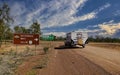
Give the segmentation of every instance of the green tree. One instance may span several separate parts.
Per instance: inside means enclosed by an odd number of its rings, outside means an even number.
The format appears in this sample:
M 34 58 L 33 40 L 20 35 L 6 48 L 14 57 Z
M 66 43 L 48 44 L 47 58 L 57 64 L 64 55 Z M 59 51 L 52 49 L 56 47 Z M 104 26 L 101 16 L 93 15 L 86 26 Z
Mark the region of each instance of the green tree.
M 34 33 L 41 34 L 40 28 L 40 24 L 36 21 L 37 22 L 32 22 L 34 23 L 30 26 L 30 30 L 32 31 L 32 33 L 36 34 Z
M 5 34 L 7 29 L 5 29 L 9 27 L 6 25 L 10 25 L 8 24 L 14 21 L 13 20 L 10 16 L 10 9 L 8 5 L 4 3 L 3 6 L 0 7 L 0 48 L 2 44 L 2 39 L 4 38 L 4 34 Z
M 31 29 L 26 29 L 26 33 L 31 33 Z
M 15 26 L 14 28 L 14 32 L 17 33 L 19 33 L 19 28 L 20 30 L 19 26 Z
M 20 28 L 22 33 L 27 33 L 27 29 L 26 28 L 21 26 Z
M 13 36 L 13 32 L 11 28 L 7 27 L 9 28 L 6 28 L 6 31 L 4 35 L 5 44 L 6 44 L 6 40 L 12 40 Z
M 25 29 L 27 28 L 20 26 L 22 27 L 18 26 L 15 26 L 14 28 L 14 32 L 17 33 L 29 33 L 28 30 L 29 29 Z

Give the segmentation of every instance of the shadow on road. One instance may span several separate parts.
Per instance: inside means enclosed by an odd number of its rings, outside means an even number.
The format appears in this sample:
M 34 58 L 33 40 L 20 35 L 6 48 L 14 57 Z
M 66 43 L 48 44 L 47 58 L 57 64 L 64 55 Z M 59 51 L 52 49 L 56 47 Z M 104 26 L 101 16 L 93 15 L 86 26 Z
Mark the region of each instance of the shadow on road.
M 56 49 L 61 50 L 66 49 L 82 49 L 82 47 L 72 46 L 74 47 L 68 47 L 63 45 L 61 46 L 53 48 Z

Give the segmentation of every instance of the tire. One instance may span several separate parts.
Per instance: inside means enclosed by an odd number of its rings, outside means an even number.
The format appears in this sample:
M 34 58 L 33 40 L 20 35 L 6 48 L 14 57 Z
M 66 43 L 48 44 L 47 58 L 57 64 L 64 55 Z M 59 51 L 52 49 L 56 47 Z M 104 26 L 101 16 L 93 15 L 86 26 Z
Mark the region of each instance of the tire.
M 70 47 L 71 45 L 71 43 L 67 42 L 65 44 L 66 47 Z
M 83 44 L 82 47 L 85 48 L 85 44 Z
M 70 42 L 65 42 L 65 46 L 69 47 L 73 47 L 74 45 L 74 43 L 72 39 Z
M 69 45 L 74 46 L 74 42 L 75 41 L 71 40 L 71 44 Z

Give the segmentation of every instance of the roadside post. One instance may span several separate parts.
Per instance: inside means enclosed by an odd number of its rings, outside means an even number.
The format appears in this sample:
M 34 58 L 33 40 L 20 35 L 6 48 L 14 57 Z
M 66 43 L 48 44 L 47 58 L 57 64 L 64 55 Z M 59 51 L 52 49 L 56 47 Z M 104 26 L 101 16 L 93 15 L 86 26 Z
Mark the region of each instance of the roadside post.
M 34 38 L 35 42 L 36 40 L 35 47 L 35 56 L 37 54 L 37 50 L 36 49 L 37 45 L 37 41 L 39 41 L 39 36 L 38 38 Z
M 16 53 L 17 51 L 17 44 L 16 46 Z

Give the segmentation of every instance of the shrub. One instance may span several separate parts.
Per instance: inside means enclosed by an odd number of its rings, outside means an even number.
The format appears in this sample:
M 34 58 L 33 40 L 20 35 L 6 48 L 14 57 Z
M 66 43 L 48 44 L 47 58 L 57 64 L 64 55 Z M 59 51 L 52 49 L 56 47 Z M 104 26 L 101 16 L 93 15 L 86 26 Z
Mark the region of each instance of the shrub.
M 26 49 L 28 51 L 31 49 L 27 46 Z
M 49 48 L 50 47 L 44 47 L 43 49 L 45 54 L 48 52 Z
M 1 56 L 0 59 L 0 65 L 2 62 L 3 58 Z
M 30 70 L 32 71 L 28 71 L 26 75 L 36 75 L 36 71 L 34 70 Z

